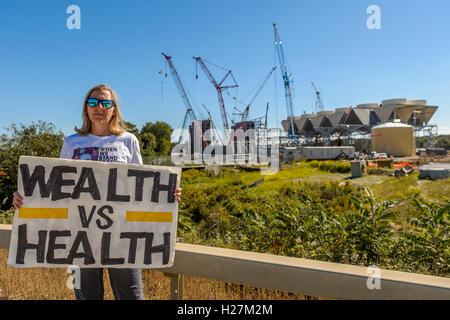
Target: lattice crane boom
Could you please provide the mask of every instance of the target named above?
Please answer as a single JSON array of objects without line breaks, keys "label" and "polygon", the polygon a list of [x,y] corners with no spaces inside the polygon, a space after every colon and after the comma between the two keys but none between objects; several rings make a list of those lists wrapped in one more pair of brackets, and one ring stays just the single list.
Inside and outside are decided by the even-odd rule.
[{"label": "lattice crane boom", "polygon": [[270,77],[275,69],[277,68],[275,67],[274,66],[266,77],[261,85],[258,89],[257,91],[250,102],[248,104],[242,115],[241,121],[246,121],[249,113],[249,110],[250,106],[254,101],[267,82]]},{"label": "lattice crane boom", "polygon": [[172,61],[172,57],[162,53],[162,54],[166,59],[170,69],[172,76],[177,87],[183,102],[187,110],[190,110],[190,114],[192,115],[192,121],[196,121],[197,119],[187,95],[183,86],[180,78],[174,66]]},{"label": "lattice crane boom", "polygon": [[[182,83],[177,71],[173,64],[172,59],[172,57],[162,53],[162,54],[166,59],[168,64],[174,81],[176,85],[181,97],[184,104],[186,108],[186,112],[184,118],[182,128],[182,133],[186,128],[188,123],[188,119],[192,122],[197,121],[197,118],[192,107]],[[182,134],[181,132],[179,139],[179,143],[181,143],[182,138]]]},{"label": "lattice crane boom", "polygon": [[311,81],[311,83],[315,91],[316,97],[317,97],[317,101],[318,111],[320,111],[321,112],[325,110],[323,102],[320,96],[320,92],[319,91],[316,87],[313,81]]},{"label": "lattice crane boom", "polygon": [[222,91],[226,89],[238,87],[238,84],[224,86],[222,85],[229,75],[233,76],[230,69],[226,74],[224,78],[218,84],[214,77],[205,64],[203,60],[199,57],[193,57],[200,65],[201,68],[210,82],[211,82],[216,89],[220,108],[222,119],[222,124],[226,133],[229,128],[228,122]]},{"label": "lattice crane boom", "polygon": [[275,46],[277,53],[281,70],[285,92],[285,99],[287,111],[287,114],[289,122],[289,137],[292,139],[296,139],[296,132],[293,119],[294,121],[293,101],[291,84],[293,82],[291,78],[288,74],[286,62],[285,58],[282,44],[276,24],[273,23],[274,31]]}]

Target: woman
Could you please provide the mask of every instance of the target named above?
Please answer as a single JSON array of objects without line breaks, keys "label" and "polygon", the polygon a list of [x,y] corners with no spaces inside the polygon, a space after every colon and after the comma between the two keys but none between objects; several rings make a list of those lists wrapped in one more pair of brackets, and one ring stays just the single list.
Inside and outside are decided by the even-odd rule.
[{"label": "woman", "polygon": [[[116,94],[108,85],[103,84],[91,88],[85,98],[82,112],[83,122],[81,129],[75,128],[76,133],[66,138],[60,154],[61,158],[130,163],[143,164],[138,141],[134,135],[126,131],[126,127],[121,115]],[[114,295],[117,300],[143,300],[142,285],[142,269],[121,269],[109,268],[109,275]],[[79,300],[98,300],[104,298],[103,277],[103,268],[81,268],[81,277],[80,289],[75,289],[75,297]],[[23,199],[19,193],[15,192],[13,201],[15,210],[23,206]],[[174,195],[180,202],[181,188],[176,188]],[[101,147],[102,153],[98,152]]]}]

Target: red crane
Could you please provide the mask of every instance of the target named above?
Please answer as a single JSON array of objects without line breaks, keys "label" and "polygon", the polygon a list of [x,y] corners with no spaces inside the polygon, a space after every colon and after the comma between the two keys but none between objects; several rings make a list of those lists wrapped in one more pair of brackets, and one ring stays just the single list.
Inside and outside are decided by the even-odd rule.
[{"label": "red crane", "polygon": [[[199,57],[192,57],[197,61],[204,72],[208,79],[213,85],[216,89],[219,102],[222,119],[223,126],[226,134],[228,129],[229,129],[225,106],[223,98],[222,91],[226,89],[238,87],[238,86],[230,70],[229,69],[224,78],[218,83],[217,82],[205,64],[203,60]],[[224,86],[222,85],[230,74],[236,84],[230,85]]]}]

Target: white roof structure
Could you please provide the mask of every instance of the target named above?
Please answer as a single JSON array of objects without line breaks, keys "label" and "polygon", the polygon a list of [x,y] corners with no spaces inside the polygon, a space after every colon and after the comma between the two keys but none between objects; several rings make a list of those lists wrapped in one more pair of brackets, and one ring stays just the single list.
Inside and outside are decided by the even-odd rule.
[{"label": "white roof structure", "polygon": [[[438,107],[427,105],[427,100],[422,99],[418,100],[408,100],[405,98],[395,98],[391,99],[382,100],[381,104],[375,103],[358,104],[356,108],[343,107],[337,108],[333,111],[326,111],[315,114],[303,114],[299,117],[295,117],[294,119],[299,135],[303,135],[320,134],[324,132],[335,132],[350,127],[354,130],[358,130],[358,125],[362,131],[367,132],[375,126],[393,122],[396,118],[402,123],[396,123],[396,125],[402,124],[420,127],[428,125],[431,118],[436,111]],[[287,131],[288,127],[287,119],[282,121],[283,128]],[[346,116],[349,109],[351,109],[347,117]]]}]

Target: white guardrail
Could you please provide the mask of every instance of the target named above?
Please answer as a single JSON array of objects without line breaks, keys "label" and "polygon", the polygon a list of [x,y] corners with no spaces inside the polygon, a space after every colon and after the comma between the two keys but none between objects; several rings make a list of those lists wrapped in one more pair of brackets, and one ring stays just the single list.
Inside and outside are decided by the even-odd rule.
[{"label": "white guardrail", "polygon": [[[192,276],[220,281],[273,289],[319,297],[335,299],[402,299],[423,300],[427,299],[450,300],[450,278],[387,270],[383,269],[375,269],[376,273],[371,273],[369,268],[364,267],[267,254],[181,243],[176,243],[174,265],[169,268],[155,270],[163,272],[171,278],[171,299],[183,299],[183,289],[184,275]],[[0,224],[0,249],[8,249],[11,234],[12,226]]]}]

